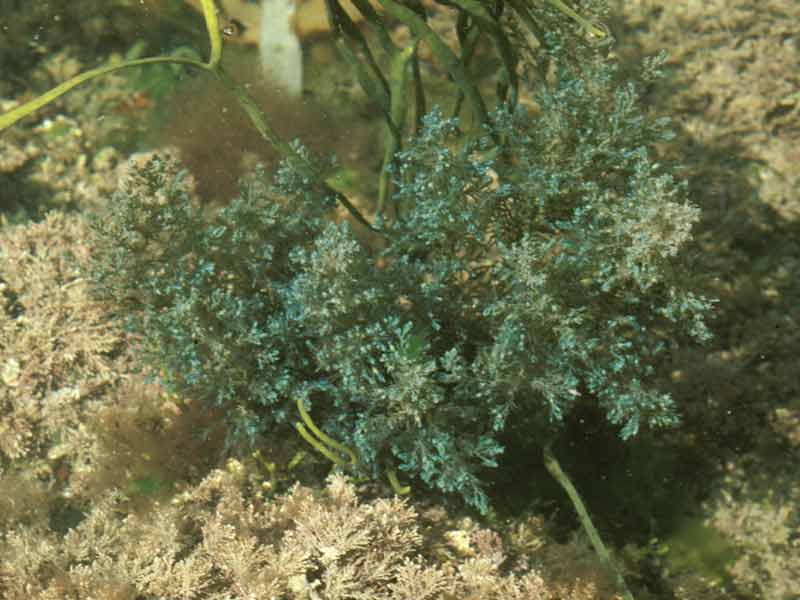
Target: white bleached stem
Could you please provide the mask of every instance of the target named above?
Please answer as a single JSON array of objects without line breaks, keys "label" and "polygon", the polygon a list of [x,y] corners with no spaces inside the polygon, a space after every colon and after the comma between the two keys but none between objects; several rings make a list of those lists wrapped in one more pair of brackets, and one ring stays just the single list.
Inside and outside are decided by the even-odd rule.
[{"label": "white bleached stem", "polygon": [[292,20],[295,10],[294,0],[262,0],[261,26],[259,42],[261,62],[266,77],[292,97],[300,97],[302,90],[303,67],[302,62],[302,51],[299,40],[292,27]]}]

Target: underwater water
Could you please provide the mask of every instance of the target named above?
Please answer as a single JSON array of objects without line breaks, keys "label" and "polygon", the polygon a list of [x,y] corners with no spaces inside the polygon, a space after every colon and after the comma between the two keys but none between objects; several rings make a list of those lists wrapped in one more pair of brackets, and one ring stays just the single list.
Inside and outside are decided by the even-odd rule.
[{"label": "underwater water", "polygon": [[[108,223],[131,167],[159,153],[174,156],[186,171],[187,203],[209,222],[238,195],[259,163],[267,174],[278,172],[287,155],[258,128],[226,80],[184,64],[164,62],[118,70],[85,83],[0,132],[0,488],[0,556],[19,557],[0,567],[0,596],[19,597],[26,592],[87,598],[97,594],[210,597],[229,589],[251,589],[255,597],[303,597],[321,586],[333,597],[336,578],[402,598],[423,581],[433,597],[520,597],[614,597],[617,589],[563,489],[545,467],[541,451],[551,423],[537,412],[514,412],[507,429],[486,442],[485,413],[464,401],[451,407],[459,365],[436,354],[449,343],[476,369],[486,339],[419,329],[385,333],[397,364],[374,358],[364,379],[415,391],[380,397],[399,411],[363,434],[345,437],[371,409],[349,408],[331,416],[319,410],[326,387],[316,379],[308,395],[308,421],[289,408],[275,409],[273,435],[247,427],[268,408],[177,393],[167,385],[196,372],[177,361],[210,354],[228,378],[254,396],[264,391],[241,375],[256,356],[193,339],[163,379],[134,351],[142,335],[120,322],[146,292],[145,269],[120,306],[93,296],[85,269],[101,253],[87,219]],[[684,241],[692,261],[675,265],[675,276],[696,268],[698,285],[718,300],[707,323],[714,338],[705,345],[683,345],[668,331],[657,331],[668,349],[654,362],[653,379],[677,405],[680,424],[662,430],[643,421],[637,437],[623,441],[587,382],[557,384],[583,399],[569,406],[552,446],[634,596],[644,598],[794,598],[798,571],[797,461],[800,421],[793,351],[798,342],[797,231],[798,200],[796,68],[800,52],[790,25],[798,10],[794,3],[771,0],[767,15],[742,0],[728,6],[611,5],[600,17],[617,42],[602,58],[619,64],[621,74],[637,73],[640,60],[668,48],[667,79],[644,83],[641,101],[647,114],[672,116],[677,135],[652,146],[654,156],[684,165],[676,171],[700,216]],[[367,18],[350,17],[376,55],[375,72],[344,16],[338,36],[327,26],[324,3],[218,2],[223,68],[264,114],[277,140],[299,140],[317,157],[337,156],[335,166],[320,160],[320,181],[330,198],[345,198],[325,218],[350,225],[354,237],[336,251],[325,248],[335,234],[320,234],[316,255],[291,255],[275,242],[274,258],[327,266],[315,288],[304,279],[291,280],[279,293],[336,298],[338,273],[356,289],[369,272],[388,291],[399,314],[420,317],[463,301],[443,285],[443,308],[416,300],[440,280],[433,270],[414,287],[391,279],[481,237],[474,231],[409,250],[407,261],[380,255],[392,243],[376,229],[408,208],[400,203],[380,218],[379,197],[411,188],[411,177],[386,170],[395,133],[386,121],[389,113],[408,129],[395,149],[439,149],[437,131],[419,148],[409,138],[422,129],[415,77],[426,86],[425,111],[464,112],[455,140],[478,121],[477,110],[433,43],[410,41],[419,33],[386,17],[392,43],[419,53],[418,71],[385,53],[385,41]],[[210,46],[200,2],[0,2],[0,117],[89,68],[157,55],[205,63]],[[466,20],[455,24],[451,8],[424,1],[427,24],[450,47],[476,53],[468,74],[482,99],[503,95],[504,43],[486,32],[471,42]],[[353,307],[353,327],[292,348],[299,365],[351,330],[349,351],[330,355],[347,365],[372,343],[359,327],[379,309],[373,299]],[[515,294],[520,286],[497,275],[498,249],[448,281],[484,301],[497,288]],[[560,228],[535,267],[543,271],[570,254],[570,244],[586,232]],[[428,426],[444,457],[429,464],[402,445]],[[482,513],[458,496],[473,472],[480,473],[491,510]],[[443,331],[482,332],[488,309],[464,309],[465,323],[442,323]],[[548,106],[521,84],[518,103],[546,123]],[[152,253],[183,238],[165,228],[163,235],[135,233]],[[219,293],[244,285],[233,262],[218,267]],[[464,438],[452,443],[435,410],[417,410],[433,397]],[[578,184],[562,176],[564,205],[553,210],[563,227]],[[260,309],[241,302],[220,323],[273,307],[275,293]],[[324,330],[341,308],[332,300],[312,323]],[[501,208],[513,217],[523,199],[538,201],[532,186]],[[565,301],[578,305],[590,283],[574,280]],[[355,447],[374,470],[347,471]],[[651,213],[649,222],[663,221],[680,229],[682,215]],[[370,260],[372,271],[336,268],[346,260]],[[611,325],[596,324],[598,349],[611,340]],[[519,359],[508,318],[508,365]],[[230,435],[233,430],[257,437],[256,450]],[[523,375],[510,369],[497,379],[514,386]],[[622,184],[610,168],[602,174],[611,191]],[[299,247],[315,226],[297,222]],[[445,232],[456,221],[431,210]],[[600,4],[584,1],[574,6],[586,15]],[[199,246],[187,254],[187,266],[203,257]],[[553,2],[542,18],[563,18]],[[423,381],[436,375],[442,398]],[[749,31],[744,51],[733,31]],[[510,237],[516,225],[495,217]],[[377,560],[371,540],[392,560]],[[346,381],[329,371],[325,385]],[[289,282],[287,271],[275,270],[274,279]],[[514,45],[526,30],[509,29]],[[477,385],[462,397],[485,394]],[[349,483],[329,474],[349,472]],[[388,297],[366,289],[364,298]]]}]

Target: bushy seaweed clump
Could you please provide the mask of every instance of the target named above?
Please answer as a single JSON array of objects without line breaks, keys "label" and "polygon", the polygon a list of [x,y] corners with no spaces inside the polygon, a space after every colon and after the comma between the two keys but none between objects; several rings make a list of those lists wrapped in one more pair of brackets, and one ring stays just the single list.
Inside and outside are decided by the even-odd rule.
[{"label": "bushy seaweed clump", "polygon": [[[141,356],[174,392],[214,404],[228,417],[231,442],[256,442],[261,435],[290,435],[300,398],[315,423],[328,435],[356,451],[359,472],[379,477],[397,468],[400,479],[461,496],[480,511],[489,508],[481,473],[496,464],[504,449],[498,440],[501,433],[524,432],[547,444],[567,414],[579,403],[596,403],[627,439],[644,426],[672,426],[679,417],[670,395],[647,384],[655,362],[680,341],[709,339],[703,319],[712,302],[692,292],[694,278],[681,252],[699,211],[686,201],[684,188],[649,156],[648,145],[668,135],[665,120],[648,120],[638,107],[634,85],[617,85],[613,68],[599,61],[577,66],[559,65],[554,82],[537,90],[538,113],[494,111],[485,138],[463,137],[456,121],[435,110],[425,118],[422,130],[396,157],[393,219],[377,224],[387,239],[380,250],[371,251],[355,238],[350,225],[331,221],[332,199],[288,165],[278,170],[270,184],[262,171],[243,184],[240,198],[210,218],[192,205],[181,178],[164,159],[151,160],[111,202],[111,215],[94,223],[99,250],[92,275],[99,293],[122,307],[129,329],[141,336]],[[647,80],[659,63],[651,60],[643,71]]]}]

